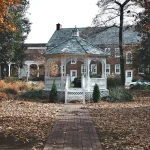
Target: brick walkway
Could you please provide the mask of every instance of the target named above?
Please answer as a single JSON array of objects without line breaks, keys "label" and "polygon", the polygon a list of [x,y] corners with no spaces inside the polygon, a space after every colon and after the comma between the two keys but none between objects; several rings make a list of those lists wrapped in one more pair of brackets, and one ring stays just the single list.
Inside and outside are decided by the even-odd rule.
[{"label": "brick walkway", "polygon": [[67,104],[66,106],[65,104],[61,112],[58,117],[58,119],[59,119],[54,128],[54,129],[50,135],[44,148],[44,150],[102,150],[98,137],[91,118],[89,113],[88,109],[84,108],[84,106],[79,104]]}]

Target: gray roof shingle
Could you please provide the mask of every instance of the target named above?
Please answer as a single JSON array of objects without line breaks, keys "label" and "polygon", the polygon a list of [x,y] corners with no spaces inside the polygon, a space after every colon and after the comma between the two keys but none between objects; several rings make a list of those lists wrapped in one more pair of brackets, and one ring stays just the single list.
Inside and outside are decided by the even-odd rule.
[{"label": "gray roof shingle", "polygon": [[79,37],[73,37],[72,35],[72,37],[59,44],[55,47],[51,49],[51,48],[46,51],[45,54],[96,54],[104,56],[107,56],[107,54],[100,49],[99,49],[94,46],[90,44],[85,40]]},{"label": "gray roof shingle", "polygon": [[[88,27],[86,28],[78,28],[80,32],[80,37],[84,38],[88,42],[92,44],[93,45],[118,45],[119,43],[119,28],[117,27],[107,28],[109,29],[104,30],[104,28],[96,27]],[[54,47],[58,45],[71,37],[73,28],[63,28],[59,30],[56,30],[50,39],[47,44],[48,47]],[[137,44],[140,40],[141,39],[139,35],[138,37],[138,32],[134,31],[134,29],[130,28],[123,32],[123,44]]]}]

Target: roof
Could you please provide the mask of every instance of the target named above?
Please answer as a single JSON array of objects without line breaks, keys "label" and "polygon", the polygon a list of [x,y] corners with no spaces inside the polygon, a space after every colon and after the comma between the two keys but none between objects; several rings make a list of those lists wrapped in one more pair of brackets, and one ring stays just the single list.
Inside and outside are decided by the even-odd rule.
[{"label": "roof", "polygon": [[73,36],[70,36],[72,37],[59,44],[57,44],[59,45],[51,49],[50,47],[45,53],[46,54],[96,54],[104,56],[107,56],[107,54],[102,51],[103,50],[97,48],[94,46],[90,44],[85,40],[78,36],[77,37]]},{"label": "roof", "polygon": [[[86,28],[78,28],[80,33],[80,37],[84,38],[88,42],[93,44],[91,45],[115,45],[119,45],[119,28],[117,27],[108,28],[108,29],[100,27],[88,27]],[[48,47],[54,47],[58,45],[66,40],[71,37],[73,28],[61,28],[60,30],[56,30],[50,39],[47,44]],[[134,31],[134,29],[132,28],[128,28],[130,29],[124,30],[123,35],[123,44],[137,44],[140,40],[141,39],[139,35],[138,37],[138,32]]]}]

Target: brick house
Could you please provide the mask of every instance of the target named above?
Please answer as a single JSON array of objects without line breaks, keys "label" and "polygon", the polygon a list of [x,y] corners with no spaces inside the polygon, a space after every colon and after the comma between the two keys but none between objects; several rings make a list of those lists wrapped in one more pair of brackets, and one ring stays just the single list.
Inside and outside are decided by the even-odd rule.
[{"label": "brick house", "polygon": [[[92,28],[94,27],[88,27],[86,28],[78,28],[80,35],[80,37],[86,40],[86,41],[99,48],[104,52],[105,52],[109,55],[106,60],[106,73],[108,77],[111,76],[120,76],[120,64],[119,45],[119,38],[118,36],[119,28],[115,27],[106,29],[98,27]],[[132,63],[132,54],[139,42],[141,38],[138,36],[138,32],[134,31],[134,29],[130,28],[123,32],[123,44],[125,60],[125,80],[126,84],[127,84],[132,81],[133,78],[139,78],[137,70],[134,69]],[[62,42],[69,38],[71,36],[73,28],[62,28],[62,24],[57,24],[56,26],[56,30],[50,39],[47,44],[47,47],[50,49],[58,45]],[[95,74],[96,73],[97,73],[99,67],[97,65]],[[80,67],[77,68],[80,70]]]},{"label": "brick house", "polygon": [[[41,64],[44,64],[44,58],[43,59],[41,63],[40,60],[40,55],[45,51],[46,51],[47,46],[49,49],[56,46],[67,39],[72,35],[72,32],[73,28],[64,28],[59,24],[56,25],[56,30],[52,36],[47,44],[45,43],[38,43],[26,44],[28,48],[26,49],[27,56],[25,60],[24,65],[22,69],[18,68],[15,68],[15,64],[11,63],[5,66],[2,63],[0,66],[0,77],[3,76],[13,76],[16,71],[19,77],[26,77],[28,73],[28,77],[32,79],[32,78],[36,76],[38,77],[40,72]],[[91,28],[93,27],[89,27],[85,28],[78,28],[79,30],[80,36],[88,42],[95,46],[100,48],[109,55],[106,60],[106,73],[108,77],[111,76],[119,76],[120,74],[120,70],[119,55],[118,50],[119,52],[118,45],[119,41],[118,36],[118,28],[115,27],[103,30],[104,29],[99,27]],[[134,78],[139,78],[137,70],[134,69],[132,63],[132,54],[138,44],[140,40],[140,36],[139,38],[137,31],[136,33],[133,29],[127,29],[123,34],[123,42],[125,61],[126,85],[127,84]],[[82,67],[78,67],[78,73],[81,68]],[[96,73],[100,67],[98,65]],[[29,68],[31,68],[31,72],[30,70]],[[67,69],[67,73],[69,73],[68,71]],[[42,68],[44,68],[44,65],[43,66]]]},{"label": "brick house", "polygon": [[17,65],[12,62],[9,63],[4,65],[5,64],[0,64],[0,78],[14,76],[12,77],[27,78],[32,80],[35,79],[35,78],[39,80],[43,78],[44,80],[45,66],[44,68],[45,59],[42,55],[46,50],[46,43],[26,43],[26,46],[27,48],[25,52],[26,55],[22,68],[18,68]]}]

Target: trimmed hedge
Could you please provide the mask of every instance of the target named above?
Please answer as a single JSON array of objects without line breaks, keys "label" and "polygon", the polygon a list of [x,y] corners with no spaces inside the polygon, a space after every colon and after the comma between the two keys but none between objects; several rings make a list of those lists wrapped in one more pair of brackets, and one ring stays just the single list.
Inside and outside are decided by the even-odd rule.
[{"label": "trimmed hedge", "polygon": [[95,102],[95,103],[101,100],[100,92],[99,87],[97,84],[95,84],[93,94],[93,102]]},{"label": "trimmed hedge", "polygon": [[57,100],[57,88],[55,83],[55,79],[53,82],[53,84],[50,92],[49,101],[50,102],[56,102]]}]

